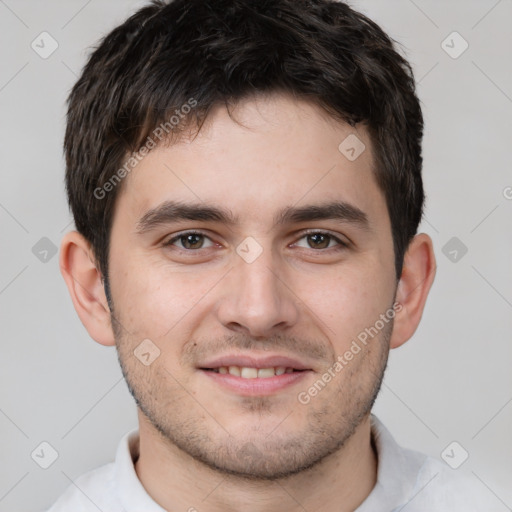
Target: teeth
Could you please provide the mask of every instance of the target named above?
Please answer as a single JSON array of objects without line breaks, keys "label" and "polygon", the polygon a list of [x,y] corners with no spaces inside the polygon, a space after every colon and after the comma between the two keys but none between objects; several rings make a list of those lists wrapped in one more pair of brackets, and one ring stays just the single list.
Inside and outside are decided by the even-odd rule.
[{"label": "teeth", "polygon": [[275,371],[274,368],[266,368],[262,369],[258,369],[257,373],[257,377],[260,378],[265,378],[272,377],[275,375]]},{"label": "teeth", "polygon": [[229,369],[229,374],[234,375],[240,377],[241,375],[241,371],[239,367],[235,366],[230,366]]},{"label": "teeth", "polygon": [[243,378],[250,379],[257,378],[258,376],[258,371],[256,368],[242,367],[240,371],[240,376]]},{"label": "teeth", "polygon": [[213,369],[216,373],[233,375],[239,377],[248,379],[261,378],[269,378],[275,376],[283,375],[285,373],[292,373],[294,368],[289,368],[282,366],[257,369],[258,368],[246,367],[230,366],[228,367],[224,366]]}]

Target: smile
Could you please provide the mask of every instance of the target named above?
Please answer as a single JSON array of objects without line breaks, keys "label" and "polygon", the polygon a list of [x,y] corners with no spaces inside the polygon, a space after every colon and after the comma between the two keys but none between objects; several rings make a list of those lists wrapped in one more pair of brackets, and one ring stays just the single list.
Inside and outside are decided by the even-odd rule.
[{"label": "smile", "polygon": [[205,368],[204,370],[222,374],[227,374],[247,379],[268,378],[294,372],[303,371],[294,369],[295,368],[281,366],[265,368],[231,366],[222,366],[217,368]]}]

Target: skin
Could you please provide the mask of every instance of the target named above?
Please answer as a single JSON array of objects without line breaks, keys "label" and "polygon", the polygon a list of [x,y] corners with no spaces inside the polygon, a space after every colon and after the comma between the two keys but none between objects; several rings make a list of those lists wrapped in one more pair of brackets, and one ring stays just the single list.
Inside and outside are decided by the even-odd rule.
[{"label": "skin", "polygon": [[[236,511],[351,511],[361,504],[375,485],[378,462],[371,443],[369,413],[381,381],[390,348],[398,347],[411,337],[419,322],[436,271],[431,239],[425,234],[416,235],[408,248],[400,281],[395,276],[392,234],[385,199],[374,178],[371,142],[363,125],[355,128],[333,120],[312,103],[276,94],[245,99],[237,105],[230,118],[224,106],[215,109],[196,138],[186,137],[171,145],[158,147],[142,160],[123,183],[115,208],[109,264],[113,309],[111,316],[90,244],[74,231],[64,236],[59,263],[78,314],[93,339],[104,345],[116,345],[126,380],[138,404],[140,432],[140,456],[135,466],[137,475],[152,498],[167,510]],[[269,396],[243,396],[220,387],[196,367],[206,359],[227,353],[267,355],[276,353],[295,357],[312,369],[299,382]],[[231,225],[216,221],[184,220],[162,223],[140,234],[140,218],[166,200],[228,208],[238,220]],[[298,394],[309,389],[349,348],[358,334],[374,324],[397,301],[401,311],[306,405],[298,402]],[[365,212],[368,225],[339,219],[307,220],[274,225],[274,216],[284,208],[323,204],[341,200]],[[337,148],[350,133],[363,141],[367,149],[352,163]],[[147,338],[161,351],[149,367],[139,362],[133,351]],[[247,236],[257,241],[262,253],[249,264],[235,250]],[[188,230],[202,231],[208,238],[192,239],[197,245],[184,247],[182,238],[165,247],[164,243]],[[318,237],[318,232],[334,236],[348,245],[339,245],[334,238]]]}]

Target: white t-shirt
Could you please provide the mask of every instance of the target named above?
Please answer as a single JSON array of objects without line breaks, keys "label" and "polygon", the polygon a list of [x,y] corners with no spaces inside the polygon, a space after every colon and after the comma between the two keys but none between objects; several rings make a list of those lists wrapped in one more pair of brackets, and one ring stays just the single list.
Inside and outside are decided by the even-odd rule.
[{"label": "white t-shirt", "polygon": [[[475,478],[461,475],[459,470],[453,470],[445,463],[417,452],[400,447],[380,421],[372,415],[372,433],[378,456],[378,469],[377,482],[373,490],[356,512],[497,512],[503,509],[502,504]],[[138,456],[139,440],[137,429],[123,436],[118,448],[115,461],[88,472],[75,480],[47,512],[142,512],[167,512],[148,495],[138,478],[133,465]]]}]

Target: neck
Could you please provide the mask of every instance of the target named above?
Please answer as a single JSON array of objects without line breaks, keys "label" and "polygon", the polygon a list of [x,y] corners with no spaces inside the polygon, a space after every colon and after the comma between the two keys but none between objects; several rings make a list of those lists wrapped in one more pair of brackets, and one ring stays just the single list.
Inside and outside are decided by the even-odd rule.
[{"label": "neck", "polygon": [[308,470],[293,476],[274,481],[251,481],[218,472],[195,460],[165,440],[139,411],[140,455],[135,465],[135,469],[140,481],[153,500],[166,510],[184,510],[192,512],[236,512],[242,509],[248,512],[280,512],[284,509],[291,512],[314,510],[318,512],[353,512],[370,493],[376,483],[377,473],[377,458],[371,441],[370,418],[365,419],[342,448]]}]

